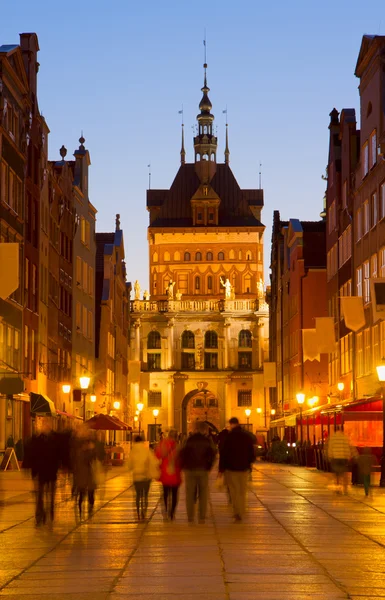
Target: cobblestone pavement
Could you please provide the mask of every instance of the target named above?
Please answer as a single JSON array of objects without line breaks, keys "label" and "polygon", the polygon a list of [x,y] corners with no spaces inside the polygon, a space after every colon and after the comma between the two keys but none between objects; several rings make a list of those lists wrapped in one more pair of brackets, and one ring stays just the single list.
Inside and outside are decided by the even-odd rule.
[{"label": "cobblestone pavement", "polygon": [[258,463],[254,470],[248,496],[249,512],[244,524],[233,524],[224,494],[212,487],[209,518],[205,525],[187,526],[183,494],[175,523],[164,523],[159,502],[160,486],[154,483],[151,490],[149,522],[136,524],[130,479],[124,469],[114,469],[99,494],[93,515],[78,522],[67,486],[59,488],[56,522],[52,526],[34,527],[33,498],[27,483],[12,488],[12,479],[17,482],[17,475],[0,474],[0,599],[46,600],[177,600],[259,600],[335,600],[340,599],[365,600],[385,597],[385,496],[383,490],[375,489],[372,498],[365,499],[362,488],[349,489],[349,496],[338,496],[330,488],[331,476],[302,468]]}]

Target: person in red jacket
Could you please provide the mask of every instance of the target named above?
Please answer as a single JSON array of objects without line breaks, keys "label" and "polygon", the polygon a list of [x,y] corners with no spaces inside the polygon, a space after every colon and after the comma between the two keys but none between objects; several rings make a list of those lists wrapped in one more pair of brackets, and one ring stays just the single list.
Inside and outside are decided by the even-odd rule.
[{"label": "person in red jacket", "polygon": [[160,466],[161,474],[159,480],[163,486],[163,493],[165,509],[165,518],[169,518],[174,521],[175,512],[178,500],[178,491],[182,481],[178,452],[178,435],[176,430],[170,430],[167,438],[162,439],[155,450],[156,457],[162,461]]}]

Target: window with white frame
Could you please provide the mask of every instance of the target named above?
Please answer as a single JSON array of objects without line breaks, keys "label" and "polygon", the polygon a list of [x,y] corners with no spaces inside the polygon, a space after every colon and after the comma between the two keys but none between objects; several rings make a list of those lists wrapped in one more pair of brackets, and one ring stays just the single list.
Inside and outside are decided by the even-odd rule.
[{"label": "window with white frame", "polygon": [[370,302],[370,265],[369,261],[365,261],[363,264],[363,293],[364,303],[366,303]]},{"label": "window with white frame", "polygon": [[377,254],[373,254],[370,261],[371,263],[370,271],[371,275],[371,278],[377,278],[378,266],[378,259]]},{"label": "window with white frame", "polygon": [[374,193],[371,196],[371,228],[375,227],[377,223],[378,219],[378,210],[377,195],[378,194]]},{"label": "window with white frame", "polygon": [[357,296],[358,296],[362,297],[363,290],[362,285],[362,266],[361,266],[356,269],[356,280],[357,292]]},{"label": "window with white frame", "polygon": [[385,278],[385,246],[379,250],[379,277],[381,278]]},{"label": "window with white frame", "polygon": [[362,158],[363,162],[362,163],[363,174],[363,178],[368,174],[369,168],[369,146],[367,142],[366,142],[363,147],[362,152]]},{"label": "window with white frame", "polygon": [[373,364],[376,365],[381,361],[380,348],[379,327],[379,325],[376,325],[372,327],[372,337],[373,359]]},{"label": "window with white frame", "polygon": [[369,202],[370,201],[366,200],[363,205],[363,217],[362,222],[363,220],[363,235],[365,235],[369,232],[370,226],[370,211]]},{"label": "window with white frame", "polygon": [[348,261],[351,256],[351,250],[352,252],[351,243],[351,226],[349,226],[342,234],[339,238],[339,268]]},{"label": "window with white frame", "polygon": [[363,374],[365,375],[370,374],[371,370],[372,362],[372,357],[371,332],[370,328],[366,328],[363,333],[364,342],[363,365]]},{"label": "window with white frame", "polygon": [[370,168],[374,167],[377,161],[377,141],[376,130],[375,130],[371,133],[370,140]]}]

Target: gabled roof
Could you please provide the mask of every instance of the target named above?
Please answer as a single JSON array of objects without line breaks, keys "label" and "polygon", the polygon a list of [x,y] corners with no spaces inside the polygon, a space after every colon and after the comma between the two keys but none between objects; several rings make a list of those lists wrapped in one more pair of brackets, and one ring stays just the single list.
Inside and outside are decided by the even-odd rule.
[{"label": "gabled roof", "polygon": [[[191,200],[199,188],[201,183],[195,171],[195,167],[193,163],[181,165],[169,190],[147,190],[147,206],[149,210],[154,209],[158,211],[155,219],[151,222],[150,227],[159,227],[192,226],[192,219]],[[255,206],[263,207],[263,190],[241,190],[228,164],[221,163],[216,165],[216,172],[210,184],[215,193],[220,199],[218,226],[243,226],[263,227],[262,223],[254,217],[250,207]]]},{"label": "gabled roof", "polygon": [[9,44],[5,44],[0,46],[0,59],[4,58],[9,64],[11,68],[14,72],[23,85],[27,88],[29,87],[27,75],[26,73],[20,45]]},{"label": "gabled roof", "polygon": [[378,46],[385,45],[385,36],[371,35],[365,34],[362,39],[361,45],[355,71],[355,75],[358,77],[361,77],[367,65],[374,54]]}]

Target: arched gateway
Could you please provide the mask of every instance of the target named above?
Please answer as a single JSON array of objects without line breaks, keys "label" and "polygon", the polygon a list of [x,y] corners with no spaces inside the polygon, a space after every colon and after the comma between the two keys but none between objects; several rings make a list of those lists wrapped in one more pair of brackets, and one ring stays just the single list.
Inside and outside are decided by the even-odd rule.
[{"label": "arched gateway", "polygon": [[220,426],[220,417],[218,404],[218,400],[214,394],[208,390],[201,390],[195,389],[188,393],[187,393],[182,402],[182,433],[187,434],[194,429],[194,423],[197,421],[203,421],[207,423],[210,428],[216,432],[219,432]]}]

